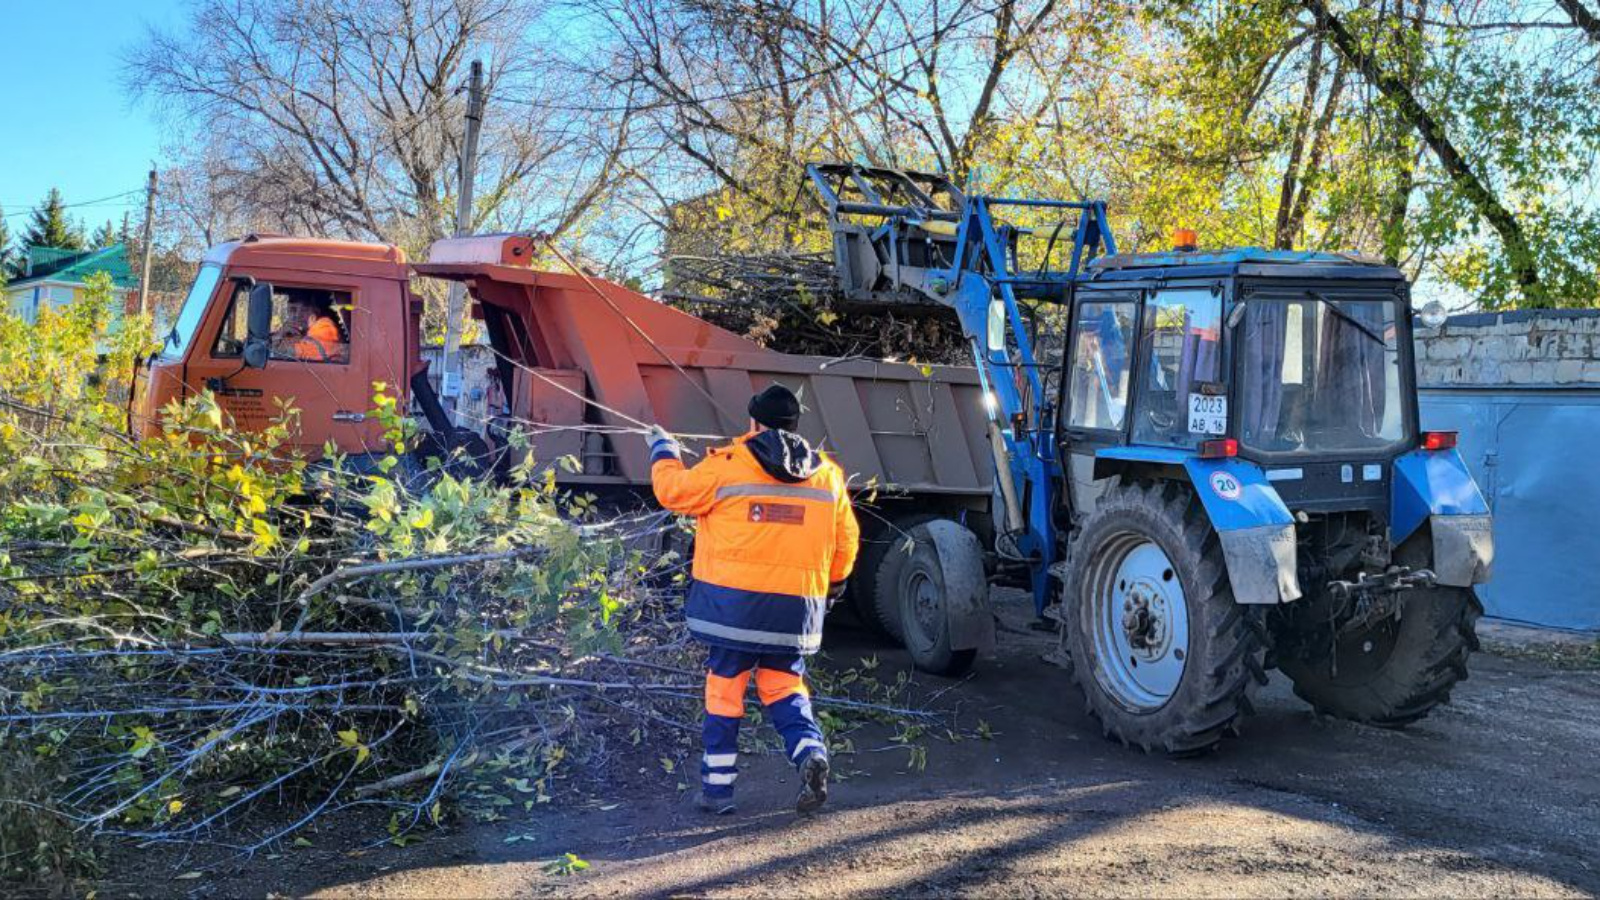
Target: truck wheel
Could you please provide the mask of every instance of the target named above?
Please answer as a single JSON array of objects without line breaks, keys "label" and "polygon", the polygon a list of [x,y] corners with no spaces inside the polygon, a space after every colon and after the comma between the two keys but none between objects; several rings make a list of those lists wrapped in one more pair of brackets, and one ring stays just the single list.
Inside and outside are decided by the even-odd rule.
[{"label": "truck wheel", "polygon": [[1296,694],[1322,713],[1382,727],[1399,728],[1426,716],[1434,707],[1447,702],[1455,684],[1468,677],[1467,659],[1478,644],[1474,627],[1483,610],[1471,588],[1438,587],[1407,592],[1398,618],[1388,618],[1364,629],[1327,640],[1309,639],[1298,642],[1309,652],[1279,659],[1280,668],[1292,680]]},{"label": "truck wheel", "polygon": [[[891,521],[871,540],[864,543],[851,584],[851,599],[858,616],[873,630],[900,645],[904,639],[900,618],[898,594],[892,589],[893,583],[879,577],[892,556],[908,556],[907,539],[915,528],[936,518],[931,515],[911,515]],[[886,591],[879,588],[886,584],[892,588]]]},{"label": "truck wheel", "polygon": [[[983,597],[970,594],[987,590],[987,580],[983,571],[983,551],[975,536],[963,526],[946,518],[919,524],[909,532],[914,545],[909,553],[890,554],[890,562],[899,563],[880,572],[880,577],[894,580],[880,587],[880,594],[890,588],[899,601],[897,616],[905,646],[919,671],[952,678],[968,671],[976,656],[976,649],[954,650],[950,625],[950,604],[961,603],[964,610],[975,604],[988,608]],[[936,540],[934,529],[944,529],[946,540]]]},{"label": "truck wheel", "polygon": [[1262,671],[1263,639],[1248,617],[1254,613],[1235,603],[1219,541],[1193,491],[1185,484],[1167,482],[1113,486],[1104,494],[1072,543],[1064,592],[1062,637],[1089,712],[1099,719],[1107,736],[1146,750],[1188,755],[1210,750],[1250,707],[1249,694]]}]

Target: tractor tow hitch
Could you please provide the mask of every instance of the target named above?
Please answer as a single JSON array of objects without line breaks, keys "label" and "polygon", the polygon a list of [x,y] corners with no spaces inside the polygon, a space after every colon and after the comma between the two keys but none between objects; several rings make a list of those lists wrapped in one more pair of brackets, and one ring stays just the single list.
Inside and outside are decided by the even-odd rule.
[{"label": "tractor tow hitch", "polygon": [[1365,595],[1382,594],[1393,594],[1416,588],[1431,588],[1435,586],[1436,576],[1430,569],[1413,569],[1401,566],[1391,566],[1381,573],[1360,573],[1356,581],[1332,581],[1328,583],[1328,589],[1333,599],[1342,602]]},{"label": "tractor tow hitch", "polygon": [[1373,624],[1391,617],[1398,617],[1401,612],[1400,595],[1404,592],[1416,588],[1428,589],[1435,586],[1437,576],[1430,570],[1390,565],[1383,573],[1360,573],[1356,581],[1331,581],[1327,586],[1331,598],[1351,613],[1336,627],[1336,634],[1346,634],[1361,631]]}]

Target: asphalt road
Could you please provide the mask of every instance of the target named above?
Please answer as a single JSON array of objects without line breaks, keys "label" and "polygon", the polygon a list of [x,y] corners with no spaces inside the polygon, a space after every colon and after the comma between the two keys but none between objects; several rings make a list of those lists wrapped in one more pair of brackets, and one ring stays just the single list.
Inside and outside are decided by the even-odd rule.
[{"label": "asphalt road", "polygon": [[[939,702],[960,704],[964,723],[986,720],[994,739],[930,742],[925,772],[907,773],[905,751],[859,752],[836,763],[854,776],[836,787],[826,814],[804,822],[792,814],[793,777],[776,755],[751,759],[740,777],[741,809],[736,816],[708,819],[687,809],[671,788],[634,785],[617,797],[562,810],[543,810],[523,822],[470,828],[401,850],[386,848],[356,858],[299,856],[264,870],[252,864],[211,890],[373,898],[397,897],[754,895],[791,897],[880,895],[1105,896],[1580,896],[1600,894],[1600,785],[1595,750],[1600,741],[1600,671],[1561,672],[1539,663],[1479,654],[1452,704],[1402,733],[1317,718],[1274,676],[1241,736],[1202,759],[1175,761],[1126,750],[1103,739],[1062,672],[1039,660],[1048,638],[1008,629],[998,654]],[[570,876],[547,872],[547,860],[570,851],[591,865]],[[847,632],[834,642],[837,658],[868,646]],[[1007,621],[1020,625],[1026,613],[1013,595],[1004,606]]]}]

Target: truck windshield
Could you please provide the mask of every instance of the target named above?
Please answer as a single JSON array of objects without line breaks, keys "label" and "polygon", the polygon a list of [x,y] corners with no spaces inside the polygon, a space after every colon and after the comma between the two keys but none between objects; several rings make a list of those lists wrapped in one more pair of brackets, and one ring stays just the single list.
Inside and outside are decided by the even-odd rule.
[{"label": "truck windshield", "polygon": [[204,265],[200,269],[178,315],[161,348],[160,355],[167,358],[180,358],[184,356],[204,314],[207,305],[221,276],[221,268],[216,265]]},{"label": "truck windshield", "polygon": [[1384,449],[1404,438],[1405,423],[1401,398],[1400,357],[1395,325],[1397,304],[1393,298],[1364,299],[1309,293],[1298,299],[1252,298],[1247,302],[1235,346],[1240,363],[1240,437],[1245,446],[1261,451],[1319,453]]}]

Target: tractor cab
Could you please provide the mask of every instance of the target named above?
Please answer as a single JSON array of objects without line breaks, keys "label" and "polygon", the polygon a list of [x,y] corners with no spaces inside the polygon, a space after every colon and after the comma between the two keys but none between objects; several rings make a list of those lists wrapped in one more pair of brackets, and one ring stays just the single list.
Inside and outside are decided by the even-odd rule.
[{"label": "tractor cab", "polygon": [[1101,257],[1088,265],[1088,277],[1075,286],[1062,358],[1040,360],[1047,367],[1061,366],[1061,442],[1069,453],[1106,453],[1098,469],[1102,476],[1136,467],[1144,447],[1150,460],[1173,458],[1169,451],[1211,459],[1235,458],[1256,464],[1288,508],[1306,513],[1362,510],[1388,520],[1392,461],[1419,444],[1408,284],[1399,270],[1373,260],[1341,254],[1245,249],[1212,252],[1181,251]]}]

